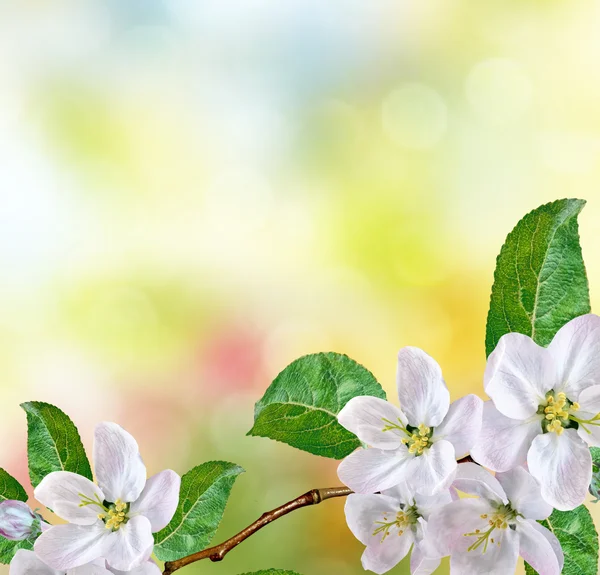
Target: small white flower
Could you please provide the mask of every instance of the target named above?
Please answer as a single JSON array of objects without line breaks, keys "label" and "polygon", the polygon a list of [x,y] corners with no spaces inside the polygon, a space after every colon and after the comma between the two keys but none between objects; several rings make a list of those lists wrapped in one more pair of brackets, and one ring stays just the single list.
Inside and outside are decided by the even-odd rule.
[{"label": "small white flower", "polygon": [[34,491],[35,498],[71,524],[51,526],[38,538],[34,547],[36,553],[46,564],[60,571],[67,571],[89,563],[103,557],[113,570],[129,571],[141,565],[150,557],[154,543],[152,533],[164,528],[172,518],[178,504],[180,477],[171,470],[162,471],[146,481],[146,471],[135,439],[115,423],[101,423],[96,427],[93,457],[98,487],[86,478],[70,472],[54,472],[46,476]]},{"label": "small white flower", "polygon": [[453,486],[460,490],[480,497],[459,499],[431,514],[429,524],[429,538],[441,556],[451,555],[451,575],[502,575],[515,572],[519,554],[538,572],[544,575],[560,575],[564,559],[560,544],[555,535],[537,522],[549,516],[553,509],[541,496],[539,483],[521,466],[505,473],[498,473],[495,478],[481,467],[471,463],[460,464]]},{"label": "small white flower", "polygon": [[354,536],[366,546],[362,559],[363,568],[382,575],[400,562],[407,554],[412,546],[411,563],[411,575],[429,575],[440,565],[440,558],[434,554],[431,558],[432,549],[428,537],[428,518],[436,509],[453,501],[448,489],[433,496],[413,495],[405,483],[379,494],[352,494],[348,496],[345,508],[345,512],[348,525]]},{"label": "small white flower", "polygon": [[[33,551],[21,550],[16,553],[11,562],[9,571],[10,575],[112,575],[110,574],[122,575],[125,573],[112,569],[108,569],[103,559],[98,559],[88,564],[66,571],[59,571],[51,568],[41,561]],[[152,560],[148,560],[140,566],[132,571],[126,572],[130,575],[160,575],[161,571],[158,567]]]},{"label": "small white flower", "polygon": [[387,489],[406,481],[413,492],[432,494],[448,485],[456,468],[456,459],[467,455],[481,427],[482,400],[474,395],[468,395],[449,405],[449,394],[439,366],[429,355],[417,348],[405,347],[398,353],[397,389],[402,409],[376,397],[364,396],[352,398],[339,413],[338,422],[371,448],[357,450],[344,459],[338,469],[338,476],[343,483],[358,493],[374,493]]},{"label": "small white flower", "polygon": [[570,510],[584,502],[591,479],[592,467],[588,445],[600,447],[600,317],[589,314],[574,319],[561,328],[547,348],[540,347],[529,337],[514,332],[503,336],[488,360],[484,378],[485,390],[492,400],[484,405],[482,433],[470,453],[475,460],[494,471],[505,471],[527,463],[530,472],[541,484],[543,497],[558,510]]}]

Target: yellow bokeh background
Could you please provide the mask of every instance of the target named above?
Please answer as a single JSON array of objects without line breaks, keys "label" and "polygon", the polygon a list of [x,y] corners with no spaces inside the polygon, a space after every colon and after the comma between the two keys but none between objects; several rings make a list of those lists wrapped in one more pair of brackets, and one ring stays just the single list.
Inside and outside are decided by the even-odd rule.
[{"label": "yellow bokeh background", "polygon": [[[336,464],[264,439],[244,436],[252,424],[253,405],[279,371],[301,354],[331,350],[345,353],[371,369],[394,400],[396,353],[404,345],[420,346],[440,362],[453,399],[471,391],[482,395],[485,323],[495,259],[507,233],[525,213],[543,203],[566,196],[589,200],[580,218],[581,239],[590,281],[593,310],[600,309],[600,4],[593,0],[428,0],[199,0],[8,0],[0,4],[0,382],[2,397],[0,465],[28,485],[25,418],[18,403],[37,399],[58,405],[74,419],[90,452],[95,422],[116,420],[137,438],[150,473],[169,467],[181,472],[209,459],[233,460],[248,471],[238,479],[216,541],[230,536],[262,513],[313,487],[337,485]],[[187,573],[232,575],[269,567],[292,569],[304,575],[361,574],[361,547],[345,526],[342,500],[295,513],[262,531],[218,564],[206,562],[187,568]],[[409,573],[404,563],[390,573]]]}]

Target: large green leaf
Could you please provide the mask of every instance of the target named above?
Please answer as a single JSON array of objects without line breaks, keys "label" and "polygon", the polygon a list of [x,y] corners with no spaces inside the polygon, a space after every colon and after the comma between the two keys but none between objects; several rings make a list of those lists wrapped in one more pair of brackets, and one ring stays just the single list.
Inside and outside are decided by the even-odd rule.
[{"label": "large green leaf", "polygon": [[91,469],[77,429],[68,416],[55,406],[41,402],[27,402],[20,405],[27,413],[28,433],[28,439],[27,443],[29,471],[32,484],[35,488],[47,474],[56,471],[69,471],[83,476],[92,479]]},{"label": "large green leaf", "polygon": [[236,464],[220,461],[211,461],[195,467],[182,477],[179,503],[174,516],[169,525],[154,535],[155,543],[154,552],[161,561],[171,561],[201,550],[207,547],[214,535],[221,521],[231,490],[236,479],[244,470]]},{"label": "large green leaf", "polygon": [[25,502],[27,501],[28,497],[23,486],[18,481],[2,468],[0,468],[0,501],[7,500],[19,500]]},{"label": "large green leaf", "polygon": [[5,564],[9,564],[16,553],[19,549],[32,550],[35,538],[18,541],[8,540],[0,536],[0,563]]},{"label": "large green leaf", "polygon": [[[598,537],[592,518],[586,507],[582,505],[572,511],[564,512],[555,510],[549,518],[539,523],[552,531],[558,539],[561,545],[565,559],[562,575],[598,575],[598,554],[599,550]],[[526,564],[526,575],[532,575],[537,573],[530,565]]]},{"label": "large green leaf", "polygon": [[497,259],[486,330],[486,351],[488,355],[492,352],[502,335],[511,332],[518,332],[529,336],[540,345],[548,345],[559,328],[575,317],[590,312],[588,283],[579,241],[577,217],[586,201],[575,199],[564,199],[543,205],[526,215],[508,236]]},{"label": "large green leaf", "polygon": [[271,569],[266,570],[262,570],[250,573],[246,573],[241,575],[300,575],[296,572],[287,570]]},{"label": "large green leaf", "polygon": [[255,406],[254,425],[247,435],[267,437],[290,445],[313,454],[338,459],[343,458],[360,446],[358,438],[338,423],[336,416],[350,399],[357,396],[368,395],[385,399],[385,393],[373,375],[365,368],[345,355],[334,353],[319,353],[302,357],[292,363],[279,374]]}]

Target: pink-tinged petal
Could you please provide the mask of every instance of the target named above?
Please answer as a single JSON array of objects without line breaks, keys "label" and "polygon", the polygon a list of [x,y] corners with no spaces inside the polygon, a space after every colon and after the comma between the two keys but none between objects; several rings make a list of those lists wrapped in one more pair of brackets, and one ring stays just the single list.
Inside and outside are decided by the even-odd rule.
[{"label": "pink-tinged petal", "polygon": [[415,544],[411,553],[410,568],[411,575],[430,575],[439,567],[441,560],[438,558],[430,558],[426,557],[421,548],[421,544]]},{"label": "pink-tinged petal", "polygon": [[369,570],[380,575],[390,570],[398,564],[407,554],[414,541],[414,537],[411,530],[407,530],[400,536],[395,532],[383,540],[376,541],[367,546],[361,558],[362,565],[365,570]]},{"label": "pink-tinged petal", "polygon": [[[102,511],[101,505],[105,498],[102,490],[86,478],[74,473],[63,471],[49,473],[34,490],[34,495],[36,499],[60,517],[72,523],[82,525],[92,525],[98,521],[97,515]],[[80,493],[88,498],[99,503],[98,505],[91,505],[80,506],[82,499]]]},{"label": "pink-tinged petal", "polygon": [[95,439],[93,451],[96,478],[108,501],[114,502],[119,499],[125,502],[133,502],[140,496],[146,481],[146,469],[139,452],[138,444],[132,436],[118,425],[114,423],[105,422],[97,425],[95,432]]},{"label": "pink-tinged petal", "polygon": [[370,545],[372,542],[379,543],[382,537],[381,534],[375,535],[373,534],[377,526],[376,522],[384,520],[384,517],[393,518],[400,509],[400,505],[398,501],[385,495],[371,494],[367,495],[359,494],[352,494],[347,497],[345,508],[345,515],[348,526],[356,538],[366,546]]},{"label": "pink-tinged petal", "polygon": [[449,555],[458,545],[463,543],[468,539],[464,534],[487,527],[487,520],[480,518],[484,514],[493,513],[493,508],[489,502],[483,499],[468,498],[454,501],[440,509],[431,515],[427,523],[427,537],[428,543],[435,551],[437,556],[441,557]]},{"label": "pink-tinged petal", "polygon": [[68,571],[66,575],[111,575],[110,571],[106,567],[106,563],[104,559],[99,559],[87,564]]},{"label": "pink-tinged petal", "polygon": [[557,380],[556,391],[564,391],[571,401],[578,401],[579,395],[584,388],[600,384],[600,317],[592,314],[587,314],[576,318],[570,321],[559,330],[547,348],[554,359],[557,371]]},{"label": "pink-tinged petal", "polygon": [[482,421],[483,401],[475,395],[471,394],[459,399],[451,404],[448,412],[441,424],[435,428],[433,435],[433,439],[445,439],[454,445],[456,458],[460,459],[468,454],[481,430]]},{"label": "pink-tinged petal", "polygon": [[[542,526],[538,524],[535,525],[548,533],[542,534],[538,528],[534,527],[534,521],[520,520],[517,525],[517,531],[519,538],[519,552],[523,559],[533,567],[535,571],[544,575],[560,575],[563,564],[563,558],[562,551],[557,555],[557,549],[560,549],[560,544],[554,535]],[[555,540],[554,544],[550,544],[550,537]]]},{"label": "pink-tinged petal", "polygon": [[10,564],[10,575],[63,575],[65,574],[51,568],[41,561],[33,551],[20,549],[15,554]]},{"label": "pink-tinged petal", "polygon": [[[32,535],[32,528],[37,519],[37,517],[25,502],[17,500],[5,500],[0,502],[0,535],[6,539],[16,541],[20,541],[26,539]],[[37,535],[37,525],[35,528]]]},{"label": "pink-tinged petal", "polygon": [[519,537],[513,529],[508,528],[494,531],[494,543],[489,543],[485,552],[483,545],[469,552],[465,548],[471,539],[464,536],[463,548],[453,551],[450,563],[452,575],[505,575],[515,573],[519,552]]},{"label": "pink-tinged petal", "polygon": [[111,568],[108,569],[116,575],[159,575],[162,573],[160,569],[152,559],[151,559],[139,565],[140,566],[129,571],[121,571]]},{"label": "pink-tinged petal", "polygon": [[590,452],[587,446],[579,437],[575,429],[566,429],[560,436],[555,433],[546,433],[535,438],[528,455],[528,469],[541,485],[542,497],[555,508],[562,511],[571,510],[582,504],[586,496],[592,473],[592,464]]},{"label": "pink-tinged petal", "polygon": [[419,515],[425,520],[429,520],[427,519],[440,508],[452,502],[454,499],[450,489],[444,489],[438,493],[431,495],[416,494],[414,498]]},{"label": "pink-tinged petal", "polygon": [[347,456],[338,467],[338,477],[343,483],[357,493],[373,493],[388,489],[407,479],[408,463],[413,456],[408,454],[407,448],[401,448],[396,450],[360,449]]},{"label": "pink-tinged petal", "polygon": [[529,337],[518,333],[508,333],[501,337],[494,351],[489,355],[484,377],[485,392],[492,398],[497,409],[506,416],[517,419],[526,419],[535,414],[539,406],[545,403],[546,394],[556,384],[554,363],[551,356],[546,349],[539,346]]},{"label": "pink-tinged petal", "polygon": [[595,415],[600,413],[600,385],[593,385],[582,390],[579,395],[578,402],[581,406],[581,410]]},{"label": "pink-tinged petal", "polygon": [[104,556],[105,545],[109,536],[109,532],[101,521],[97,521],[95,525],[79,525],[73,524],[57,525],[41,534],[34,544],[34,551],[42,561],[57,570],[66,571],[84,565]]},{"label": "pink-tinged petal", "polygon": [[483,415],[481,432],[470,452],[473,459],[482,465],[494,471],[506,471],[515,467],[525,464],[530,446],[535,437],[542,433],[541,422],[541,416],[535,415],[527,420],[520,420],[508,418],[499,412],[491,401],[486,401],[483,407]]},{"label": "pink-tinged petal", "polygon": [[452,486],[460,491],[467,494],[481,497],[487,500],[506,504],[508,501],[507,495],[500,482],[492,475],[480,466],[473,463],[462,463],[458,467]]},{"label": "pink-tinged petal", "polygon": [[454,453],[454,448],[452,444],[445,440],[441,440],[434,443],[429,449],[425,449],[422,455],[412,457],[407,474],[407,481],[411,489],[416,493],[421,493],[427,495],[431,495],[449,486],[457,466]]},{"label": "pink-tinged petal", "polygon": [[505,491],[512,508],[527,519],[540,520],[547,518],[552,512],[552,506],[543,499],[541,493],[541,487],[535,478],[522,467],[519,467],[512,470],[497,474],[496,478],[500,483]]},{"label": "pink-tinged petal", "polygon": [[141,514],[130,519],[127,523],[122,525],[118,530],[111,533],[106,544],[106,550],[104,557],[110,567],[122,571],[130,571],[138,567],[148,560],[152,552],[154,541],[151,529],[150,521]]},{"label": "pink-tinged petal", "polygon": [[147,482],[139,498],[131,504],[130,510],[131,514],[141,514],[148,518],[152,527],[152,532],[157,532],[165,527],[171,520],[177,508],[179,500],[179,495],[181,479],[178,474],[171,470],[165,470],[151,477]]},{"label": "pink-tinged petal", "polygon": [[556,557],[559,564],[561,571],[564,565],[564,554],[560,543],[556,536],[549,530],[536,521],[528,521],[529,525],[546,539],[550,545]]},{"label": "pink-tinged petal", "polygon": [[406,415],[410,424],[416,427],[422,423],[430,427],[436,427],[441,423],[449,409],[449,393],[440,368],[436,361],[423,351],[413,347],[405,347],[398,353],[397,385],[401,408]]},{"label": "pink-tinged petal", "polygon": [[390,426],[397,425],[405,427],[408,422],[405,415],[399,408],[384,400],[369,396],[359,396],[351,399],[338,414],[338,422],[345,428],[353,433],[362,441],[370,446],[381,449],[395,449],[401,444],[401,439],[407,437],[406,433],[401,430]]}]

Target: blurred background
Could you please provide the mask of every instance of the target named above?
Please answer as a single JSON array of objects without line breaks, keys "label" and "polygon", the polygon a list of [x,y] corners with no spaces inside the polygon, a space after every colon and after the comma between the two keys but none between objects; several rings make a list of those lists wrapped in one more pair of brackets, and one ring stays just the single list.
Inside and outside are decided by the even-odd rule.
[{"label": "blurred background", "polygon": [[[95,422],[117,420],[137,438],[150,473],[169,467],[181,473],[208,459],[225,459],[244,466],[215,541],[228,537],[264,512],[311,488],[337,485],[336,461],[321,459],[265,439],[247,437],[255,403],[278,372],[301,354],[331,350],[346,353],[372,370],[394,400],[396,350],[408,344],[422,347],[440,362],[453,397],[482,390],[485,321],[496,256],[508,232],[526,212],[545,202],[571,195],[589,200],[579,222],[595,311],[600,303],[600,35],[600,4],[595,0],[424,0],[131,0],[6,0],[0,4],[0,267],[0,366],[3,407],[0,425],[0,464],[27,485],[25,418],[18,403],[32,399],[55,403],[74,419],[90,451]],[[294,569],[304,575],[359,574],[362,548],[345,526],[342,500],[295,513],[256,535],[217,565],[202,561],[186,573],[229,575],[270,567]],[[391,573],[409,573],[405,564]]]}]

